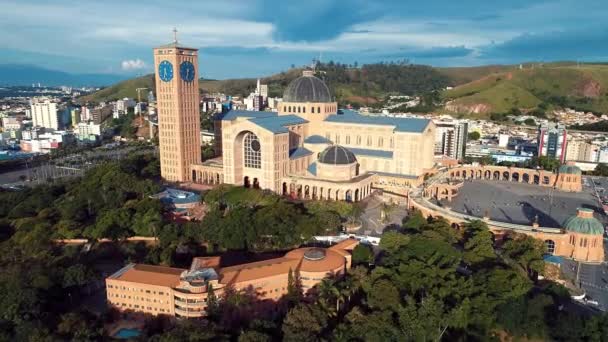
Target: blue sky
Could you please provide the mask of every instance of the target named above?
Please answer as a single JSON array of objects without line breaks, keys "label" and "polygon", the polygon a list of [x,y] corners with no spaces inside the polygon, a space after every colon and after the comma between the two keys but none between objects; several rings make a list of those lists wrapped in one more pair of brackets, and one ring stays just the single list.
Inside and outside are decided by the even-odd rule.
[{"label": "blue sky", "polygon": [[152,47],[172,41],[172,27],[177,27],[181,44],[199,48],[201,74],[208,78],[256,77],[286,70],[292,65],[303,65],[320,56],[323,61],[333,60],[345,63],[364,63],[402,59],[416,63],[440,66],[464,66],[532,61],[572,60],[591,61],[608,61],[608,4],[605,0],[423,0],[200,0],[196,1],[124,0],[1,0],[0,18],[0,64],[28,64],[75,73],[110,73],[128,76],[152,72]]}]

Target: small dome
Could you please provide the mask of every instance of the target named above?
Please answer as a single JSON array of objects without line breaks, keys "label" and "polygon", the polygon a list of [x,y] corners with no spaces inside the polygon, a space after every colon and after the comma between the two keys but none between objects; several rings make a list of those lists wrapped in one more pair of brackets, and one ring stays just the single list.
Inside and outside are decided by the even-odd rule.
[{"label": "small dome", "polygon": [[569,174],[580,175],[582,174],[581,170],[577,166],[571,165],[563,165],[559,167],[558,173],[561,174]]},{"label": "small dome", "polygon": [[304,71],[304,75],[292,81],[288,86],[284,92],[283,97],[283,102],[293,102],[298,103],[313,102],[318,103],[329,102],[333,102],[328,86],[320,79],[314,76],[311,71]]},{"label": "small dome", "polygon": [[306,260],[315,261],[321,260],[325,258],[326,254],[326,250],[319,248],[312,248],[304,252],[304,257]]},{"label": "small dome", "polygon": [[323,151],[319,155],[318,160],[320,163],[336,165],[345,165],[354,163],[357,161],[354,153],[346,148],[339,145],[333,145],[328,147]]},{"label": "small dome", "polygon": [[568,231],[584,234],[597,235],[602,235],[604,232],[604,228],[601,222],[593,216],[593,210],[589,209],[579,208],[576,215],[569,218],[564,222],[564,228]]}]

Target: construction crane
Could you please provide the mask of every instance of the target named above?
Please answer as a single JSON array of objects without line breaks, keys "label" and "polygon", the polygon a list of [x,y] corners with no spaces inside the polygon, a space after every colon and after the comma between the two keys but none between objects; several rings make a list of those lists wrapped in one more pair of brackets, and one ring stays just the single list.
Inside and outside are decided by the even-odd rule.
[{"label": "construction crane", "polygon": [[140,116],[142,115],[141,106],[141,95],[140,91],[143,90],[148,90],[148,88],[136,88],[136,89],[138,96],[138,103],[140,106],[140,110],[139,114]]}]

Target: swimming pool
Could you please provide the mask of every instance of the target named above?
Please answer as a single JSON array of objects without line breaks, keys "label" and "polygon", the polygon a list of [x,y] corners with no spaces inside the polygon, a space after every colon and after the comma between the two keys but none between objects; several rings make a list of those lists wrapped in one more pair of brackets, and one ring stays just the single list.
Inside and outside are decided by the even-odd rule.
[{"label": "swimming pool", "polygon": [[136,329],[122,328],[121,329],[117,331],[114,335],[115,338],[126,339],[137,337],[141,334],[141,331]]}]

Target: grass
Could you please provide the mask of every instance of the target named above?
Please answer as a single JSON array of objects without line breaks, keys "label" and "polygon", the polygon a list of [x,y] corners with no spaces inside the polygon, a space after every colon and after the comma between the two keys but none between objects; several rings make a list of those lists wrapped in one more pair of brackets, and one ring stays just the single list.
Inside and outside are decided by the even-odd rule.
[{"label": "grass", "polygon": [[543,102],[551,103],[555,97],[562,97],[565,101],[567,107],[601,113],[608,112],[608,66],[587,64],[579,66],[572,63],[557,63],[535,68],[528,66],[521,70],[515,69],[500,73],[496,73],[443,92],[443,99],[452,101],[451,109],[461,111],[465,108],[471,108],[483,105],[486,110],[482,114],[477,116],[486,117],[492,112],[506,112],[515,107],[522,109],[531,109]]}]

